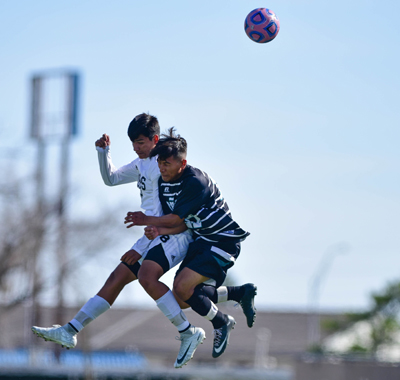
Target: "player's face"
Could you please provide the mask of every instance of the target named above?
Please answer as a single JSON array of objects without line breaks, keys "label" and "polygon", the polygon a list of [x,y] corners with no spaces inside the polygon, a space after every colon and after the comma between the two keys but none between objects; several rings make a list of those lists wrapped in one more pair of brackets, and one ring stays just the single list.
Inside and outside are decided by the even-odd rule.
[{"label": "player's face", "polygon": [[173,158],[172,156],[164,160],[158,159],[158,164],[160,171],[162,179],[167,182],[171,182],[177,180],[181,175],[186,166],[187,162],[184,158],[183,160]]},{"label": "player's face", "polygon": [[141,134],[140,134],[137,139],[134,140],[132,144],[135,152],[139,157],[139,158],[143,159],[148,158],[151,150],[153,149],[157,142],[159,138],[156,134],[153,139],[150,139]]}]

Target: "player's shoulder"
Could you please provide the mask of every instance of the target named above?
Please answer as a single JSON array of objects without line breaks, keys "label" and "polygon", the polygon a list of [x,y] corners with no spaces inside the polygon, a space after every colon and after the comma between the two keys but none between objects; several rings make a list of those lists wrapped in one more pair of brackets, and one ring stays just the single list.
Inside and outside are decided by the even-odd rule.
[{"label": "player's shoulder", "polygon": [[195,186],[206,186],[209,182],[207,174],[201,170],[195,167],[188,165],[187,166],[181,178],[185,183],[186,185]]},{"label": "player's shoulder", "polygon": [[194,167],[188,164],[185,170],[185,173],[188,177],[198,181],[208,180],[209,176],[205,172],[198,168]]},{"label": "player's shoulder", "polygon": [[150,179],[158,179],[158,178],[160,174],[158,165],[156,157],[155,157],[143,159],[137,158],[136,161],[136,165],[140,173]]},{"label": "player's shoulder", "polygon": [[136,168],[138,171],[140,166],[140,161],[142,161],[138,158],[135,159],[126,165],[129,166]]},{"label": "player's shoulder", "polygon": [[149,158],[150,162],[149,163],[149,171],[153,179],[157,179],[160,177],[160,173],[158,164],[157,157],[153,157]]},{"label": "player's shoulder", "polygon": [[145,159],[137,158],[131,163],[134,163],[138,168],[142,168],[148,170],[153,168],[154,167],[158,166],[157,163],[157,161],[154,161],[154,158],[147,158]]}]

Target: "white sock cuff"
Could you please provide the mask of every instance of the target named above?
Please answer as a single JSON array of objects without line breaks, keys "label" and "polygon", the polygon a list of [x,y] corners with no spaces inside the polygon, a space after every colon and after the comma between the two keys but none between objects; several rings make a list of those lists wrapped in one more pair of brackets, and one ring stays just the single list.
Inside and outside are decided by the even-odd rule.
[{"label": "white sock cuff", "polygon": [[211,308],[205,317],[206,319],[211,321],[216,315],[218,311],[218,309],[214,303],[212,301],[211,303]]},{"label": "white sock cuff", "polygon": [[226,286],[222,286],[218,288],[217,287],[218,303],[223,302],[229,301],[228,300],[228,290]]}]

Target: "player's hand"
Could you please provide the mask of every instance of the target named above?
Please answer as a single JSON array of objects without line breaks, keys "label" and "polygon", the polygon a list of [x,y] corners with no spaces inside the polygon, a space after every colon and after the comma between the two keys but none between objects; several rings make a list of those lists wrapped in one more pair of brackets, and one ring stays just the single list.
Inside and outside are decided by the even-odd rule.
[{"label": "player's hand", "polygon": [[95,146],[99,147],[104,148],[111,145],[110,138],[107,134],[103,134],[102,137],[95,142]]},{"label": "player's hand", "polygon": [[158,236],[160,235],[158,230],[157,227],[153,226],[148,226],[144,228],[145,233],[145,235],[149,240],[153,240]]},{"label": "player's hand", "polygon": [[142,212],[138,212],[128,212],[126,218],[125,216],[125,220],[124,224],[129,224],[125,227],[127,228],[130,228],[134,226],[144,226],[148,224],[147,222],[146,224],[146,215]]},{"label": "player's hand", "polygon": [[133,265],[134,264],[142,257],[139,253],[134,250],[129,250],[121,257],[121,261],[129,265]]}]

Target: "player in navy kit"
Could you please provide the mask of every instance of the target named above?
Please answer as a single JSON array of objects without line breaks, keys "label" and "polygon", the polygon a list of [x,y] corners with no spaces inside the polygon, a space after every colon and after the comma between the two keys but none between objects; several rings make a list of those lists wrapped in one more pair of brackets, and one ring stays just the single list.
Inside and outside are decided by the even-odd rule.
[{"label": "player in navy kit", "polygon": [[172,127],[168,135],[164,135],[150,154],[151,158],[157,156],[161,177],[159,181],[159,195],[164,214],[162,217],[147,216],[140,212],[128,213],[124,221],[130,228],[134,225],[146,225],[146,235],[151,239],[166,233],[169,229],[184,223],[193,233],[195,241],[189,245],[189,250],[177,273],[174,283],[174,292],[182,308],[190,306],[196,312],[212,322],[214,329],[214,342],[212,356],[216,358],[224,352],[228,343],[230,333],[236,323],[232,316],[221,313],[215,304],[224,300],[234,300],[240,303],[246,316],[248,326],[252,327],[255,317],[254,298],[257,289],[252,283],[237,287],[221,287],[228,269],[233,266],[240,253],[240,243],[250,234],[245,231],[233,220],[227,204],[223,198],[215,182],[204,172],[187,164],[186,157],[187,145],[185,139],[175,134]]}]

